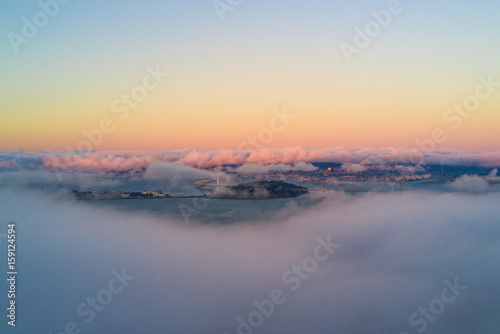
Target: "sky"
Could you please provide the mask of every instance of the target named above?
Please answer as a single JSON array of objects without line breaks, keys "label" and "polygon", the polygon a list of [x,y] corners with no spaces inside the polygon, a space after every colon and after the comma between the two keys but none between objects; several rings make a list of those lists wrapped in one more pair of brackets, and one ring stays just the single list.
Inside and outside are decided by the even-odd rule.
[{"label": "sky", "polygon": [[[500,124],[500,84],[484,87],[484,81],[500,82],[500,50],[498,43],[500,2],[491,0],[474,3],[468,1],[402,1],[395,7],[388,1],[371,0],[353,3],[345,1],[245,1],[219,13],[211,0],[171,1],[70,1],[55,8],[51,0],[41,0],[52,16],[41,14],[42,6],[36,1],[3,2],[0,8],[0,151],[74,150],[86,140],[95,151],[118,150],[236,149],[251,136],[261,138],[261,147],[304,147],[315,149],[326,147],[392,147],[415,148],[418,142],[433,140],[428,148],[474,151],[500,151],[497,129]],[[369,44],[347,58],[340,45],[355,47],[356,28],[373,27],[373,13],[395,8],[389,22],[371,35]],[[295,116],[275,131],[276,110],[286,110]],[[451,108],[466,102],[478,102],[471,111],[459,114]],[[120,99],[133,93],[146,92],[128,106]],[[36,20],[40,26],[34,31],[24,27]],[[155,81],[150,72],[162,73]],[[483,98],[474,100],[478,90]]]}]

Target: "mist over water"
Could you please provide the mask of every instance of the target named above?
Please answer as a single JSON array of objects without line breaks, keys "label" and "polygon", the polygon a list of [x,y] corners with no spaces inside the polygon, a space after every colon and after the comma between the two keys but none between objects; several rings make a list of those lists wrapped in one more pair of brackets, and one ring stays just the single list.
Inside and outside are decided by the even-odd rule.
[{"label": "mist over water", "polygon": [[468,334],[500,334],[500,84],[500,50],[498,43],[500,0],[478,1],[263,1],[238,0],[118,1],[21,0],[1,2],[0,69],[0,300],[3,310],[0,334]]},{"label": "mist over water", "polygon": [[[278,205],[277,213],[254,219],[253,224],[187,224],[179,219],[147,210],[124,210],[118,207],[73,200],[59,193],[5,188],[0,191],[0,210],[5,224],[10,221],[17,222],[18,266],[18,323],[16,333],[61,333],[68,322],[75,322],[82,333],[222,333],[308,333],[416,333],[426,325],[424,333],[497,333],[499,328],[500,220],[499,193],[439,193],[435,192],[373,193],[355,196],[334,192],[303,205],[297,200],[290,200]],[[77,315],[77,307],[108,287],[114,271],[133,277],[119,294],[112,294],[112,299],[90,322],[89,305],[82,308],[86,316]],[[409,317],[441,296],[446,281],[453,283],[455,279],[466,288],[431,321],[420,315],[414,318],[420,325],[410,326]],[[257,310],[255,304],[267,300],[275,289],[281,290],[285,299],[257,328],[239,328],[238,317],[248,323],[248,316]],[[292,265],[301,265],[315,254],[319,238],[324,241],[329,239],[340,246],[310,273],[293,274]],[[250,211],[266,211],[265,206],[273,201],[218,201],[236,203]],[[199,212],[208,216],[219,206],[211,204]],[[6,282],[2,281],[0,288],[6,292]],[[7,272],[3,260],[0,269]]]}]

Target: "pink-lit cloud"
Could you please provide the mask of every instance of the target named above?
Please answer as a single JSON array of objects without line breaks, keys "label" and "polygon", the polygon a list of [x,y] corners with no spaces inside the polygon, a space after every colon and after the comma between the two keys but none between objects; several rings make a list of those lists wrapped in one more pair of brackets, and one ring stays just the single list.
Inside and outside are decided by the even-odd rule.
[{"label": "pink-lit cloud", "polygon": [[211,168],[226,165],[236,165],[241,166],[247,164],[278,165],[282,164],[295,165],[299,163],[332,162],[342,164],[354,164],[362,166],[373,165],[395,165],[408,164],[412,165],[473,166],[478,166],[495,168],[500,166],[500,152],[419,151],[407,149],[388,148],[384,149],[350,148],[336,147],[338,148],[310,149],[298,147],[288,148],[271,148],[247,151],[233,150],[216,150],[212,151],[196,150],[162,151],[163,152],[147,151],[120,152],[116,151],[102,152],[70,152],[52,151],[36,153],[12,152],[0,152],[0,169],[28,170],[74,170],[126,171],[136,169],[145,169],[152,163],[156,161],[170,163],[177,163],[195,168]]}]

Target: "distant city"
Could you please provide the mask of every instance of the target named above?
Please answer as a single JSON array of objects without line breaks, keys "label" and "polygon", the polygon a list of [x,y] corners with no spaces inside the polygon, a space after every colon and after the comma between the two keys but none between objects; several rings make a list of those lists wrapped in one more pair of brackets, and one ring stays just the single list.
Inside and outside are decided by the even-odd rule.
[{"label": "distant city", "polygon": [[[428,184],[443,184],[450,183],[462,176],[469,174],[481,176],[490,184],[500,184],[500,179],[497,175],[498,170],[489,168],[472,166],[432,166],[396,165],[392,166],[382,165],[351,165],[347,166],[335,163],[313,163],[315,170],[309,171],[268,171],[264,173],[238,173],[238,165],[224,165],[221,169],[227,176],[223,183],[218,177],[194,182],[193,189],[197,189],[202,192],[195,195],[179,196],[172,196],[159,190],[117,191],[72,191],[77,200],[152,199],[182,198],[245,199],[265,199],[289,197],[295,197],[310,193],[308,188],[295,185],[284,181],[301,184],[307,184],[325,187],[346,187],[346,192],[366,192],[372,190],[362,189],[356,190],[357,185],[363,182],[397,183],[398,187],[388,191],[403,191],[403,182],[410,182],[421,181]],[[140,179],[145,177],[145,169],[136,169],[128,172],[109,172],[107,177],[116,178]],[[237,180],[261,180],[252,182],[237,184]]]},{"label": "distant city", "polygon": [[[318,169],[311,171],[268,171],[264,173],[239,173],[235,170],[240,166],[236,165],[227,165],[221,166],[221,170],[233,179],[244,178],[250,178],[258,180],[265,180],[290,181],[299,183],[310,184],[336,186],[352,186],[356,182],[406,182],[427,180],[433,183],[446,183],[451,182],[460,177],[467,174],[482,176],[486,178],[490,184],[496,184],[500,183],[500,177],[491,174],[493,169],[479,166],[451,166],[429,165],[370,165],[362,166],[362,170],[356,171],[350,170],[341,164],[324,162],[311,164]],[[119,172],[109,172],[107,176],[119,178],[143,178],[145,173],[146,169],[136,169],[131,171]],[[214,180],[196,182],[201,185],[204,182],[208,184],[214,181]],[[210,171],[214,169],[206,169]]]}]

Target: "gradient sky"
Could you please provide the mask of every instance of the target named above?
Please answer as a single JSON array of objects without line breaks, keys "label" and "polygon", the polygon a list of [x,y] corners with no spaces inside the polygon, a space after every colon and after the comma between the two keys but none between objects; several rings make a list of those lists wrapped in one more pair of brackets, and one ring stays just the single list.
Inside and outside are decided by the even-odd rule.
[{"label": "gradient sky", "polygon": [[[104,135],[102,144],[93,146],[94,150],[157,150],[191,148],[202,149],[235,148],[250,135],[256,135],[271,122],[274,108],[281,109],[285,106],[298,116],[281,132],[276,134],[269,147],[300,146],[315,148],[335,146],[398,147],[416,147],[415,140],[427,139],[435,128],[442,128],[449,137],[436,148],[468,150],[500,151],[498,131],[500,124],[500,90],[480,105],[479,109],[456,130],[442,120],[445,111],[475,92],[479,76],[500,79],[500,48],[498,44],[500,1],[487,0],[476,3],[468,1],[401,1],[403,8],[361,54],[353,56],[353,64],[348,64],[339,46],[342,42],[353,44],[355,26],[362,27],[371,20],[370,11],[387,8],[389,1],[370,0],[359,3],[340,1],[246,0],[220,20],[210,0],[170,1],[89,1],[69,2],[27,43],[14,52],[7,36],[10,32],[21,34],[23,16],[30,19],[40,8],[36,1],[3,2],[0,6],[0,151],[18,150],[33,151],[73,148],[85,138],[81,130],[96,128],[103,118],[110,118],[117,129]],[[110,110],[113,101],[142,82],[147,66],[154,67],[158,64],[170,73],[169,77],[123,120]]]}]

